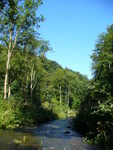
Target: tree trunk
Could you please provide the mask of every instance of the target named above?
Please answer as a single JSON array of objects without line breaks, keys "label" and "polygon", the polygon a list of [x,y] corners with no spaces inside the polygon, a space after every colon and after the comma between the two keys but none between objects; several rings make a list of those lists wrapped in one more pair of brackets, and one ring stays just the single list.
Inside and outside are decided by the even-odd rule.
[{"label": "tree trunk", "polygon": [[30,99],[32,102],[32,98],[33,86],[33,67],[31,70],[31,79],[30,92]]},{"label": "tree trunk", "polygon": [[[15,45],[16,45],[17,35],[18,34],[18,31],[16,32],[15,39],[14,39],[14,43],[12,44],[12,30],[10,31],[9,48],[8,48],[8,55],[7,54],[6,71],[5,71],[5,79],[4,79],[4,99],[6,99],[7,98],[7,83],[8,83],[8,72],[9,72],[10,57],[11,58],[12,50],[15,48]],[[10,93],[9,96],[10,96]],[[12,45],[13,45],[13,46]]]},{"label": "tree trunk", "polygon": [[[11,77],[12,76],[8,75],[8,82],[9,80],[8,85],[8,100],[10,98],[11,92]],[[10,66],[9,64],[9,68],[10,70]]]},{"label": "tree trunk", "polygon": [[31,77],[30,81],[31,79],[30,83],[31,81],[30,86],[30,99],[32,102],[32,97],[33,91],[36,85],[35,78],[35,72],[32,66],[31,71]]},{"label": "tree trunk", "polygon": [[9,84],[8,91],[8,100],[10,98],[11,92],[11,88]]},{"label": "tree trunk", "polygon": [[61,85],[60,88],[60,107],[62,103],[62,96],[61,89]]},{"label": "tree trunk", "polygon": [[69,106],[70,98],[69,100],[70,96],[70,87],[68,85],[68,92],[67,96],[68,94],[67,102],[67,106]]},{"label": "tree trunk", "polygon": [[9,64],[10,64],[11,52],[12,38],[12,30],[10,33],[10,38],[8,52],[7,61],[6,66],[6,70],[4,84],[4,99],[8,98],[7,97],[7,88],[8,78]]},{"label": "tree trunk", "polygon": [[28,75],[27,75],[25,83],[25,85],[24,96],[24,100],[26,104],[27,103],[27,99],[28,89]]}]

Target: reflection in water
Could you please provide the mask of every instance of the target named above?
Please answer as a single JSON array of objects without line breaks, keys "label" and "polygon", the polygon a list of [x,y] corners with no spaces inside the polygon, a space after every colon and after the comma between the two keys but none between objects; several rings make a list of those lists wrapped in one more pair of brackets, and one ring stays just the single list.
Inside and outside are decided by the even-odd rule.
[{"label": "reflection in water", "polygon": [[95,147],[89,145],[82,142],[82,138],[80,134],[78,132],[74,132],[72,129],[68,128],[68,120],[56,120],[58,121],[53,121],[43,125],[37,128],[29,128],[16,130],[12,132],[10,131],[1,131],[0,134],[0,150],[95,150]]},{"label": "reflection in water", "polygon": [[27,132],[29,133],[24,133],[24,131],[13,132],[7,131],[2,131],[0,134],[0,150],[39,150],[41,147],[42,142],[41,141],[39,137],[38,136],[34,136],[32,131],[31,133]]}]

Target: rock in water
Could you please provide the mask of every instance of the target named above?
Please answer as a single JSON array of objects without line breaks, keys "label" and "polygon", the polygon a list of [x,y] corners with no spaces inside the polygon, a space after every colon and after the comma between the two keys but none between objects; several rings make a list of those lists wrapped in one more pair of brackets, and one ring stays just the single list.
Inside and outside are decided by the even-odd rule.
[{"label": "rock in water", "polygon": [[70,135],[71,133],[71,131],[67,130],[65,131],[64,132],[64,133]]}]

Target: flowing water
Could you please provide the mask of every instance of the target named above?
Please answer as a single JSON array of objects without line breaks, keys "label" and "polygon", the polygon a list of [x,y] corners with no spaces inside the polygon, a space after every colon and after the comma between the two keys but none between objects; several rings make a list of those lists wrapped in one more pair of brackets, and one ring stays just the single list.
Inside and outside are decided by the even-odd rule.
[{"label": "flowing water", "polygon": [[64,119],[66,120],[57,120],[44,124],[39,127],[35,128],[28,128],[16,130],[11,132],[12,131],[1,131],[0,134],[0,150],[96,150],[96,148],[83,142],[82,137],[79,133],[72,130],[69,125],[68,119]]}]

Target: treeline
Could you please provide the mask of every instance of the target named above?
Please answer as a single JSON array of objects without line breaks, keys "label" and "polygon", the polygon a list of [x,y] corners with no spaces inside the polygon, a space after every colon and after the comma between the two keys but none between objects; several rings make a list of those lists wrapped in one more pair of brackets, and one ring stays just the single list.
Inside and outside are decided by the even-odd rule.
[{"label": "treeline", "polygon": [[113,25],[112,25],[107,28],[107,32],[105,33],[100,34],[98,39],[96,45],[94,52],[91,57],[92,59],[92,68],[94,77],[93,78],[90,83],[89,87],[87,89],[87,93],[85,98],[81,103],[77,116],[77,117],[74,122],[75,124],[75,128],[82,132],[88,141],[101,145],[102,150],[112,150],[113,148]]},{"label": "treeline", "polygon": [[86,86],[88,85],[88,81],[87,77],[80,74],[81,73],[74,72],[68,69],[69,68],[64,69],[59,65],[56,62],[48,60],[45,55],[50,49],[48,41],[43,40],[39,35],[38,30],[41,22],[45,20],[43,16],[37,16],[38,12],[38,7],[42,4],[41,0],[33,1],[35,0],[8,0],[6,1],[4,0],[0,2],[0,58],[0,128],[14,128],[20,126],[26,126],[36,125],[43,122],[48,121],[52,119],[65,118],[67,115],[69,109],[76,109],[80,105],[80,101],[83,101],[85,93]]},{"label": "treeline", "polygon": [[7,99],[3,100],[4,83],[5,65],[6,61],[4,56],[7,55],[7,51],[5,51],[1,46],[0,57],[0,78],[1,76],[0,83],[0,97],[1,101],[0,108],[0,123],[1,121],[0,128],[12,128],[18,126],[29,125],[33,125],[54,119],[64,118],[67,117],[69,109],[75,110],[83,99],[85,90],[88,83],[88,79],[84,76],[77,72],[74,72],[68,69],[69,68],[64,69],[58,64],[56,62],[48,60],[45,56],[41,56],[33,55],[25,51],[16,50],[15,57],[12,56],[10,64],[9,75],[8,85],[7,95]]}]

